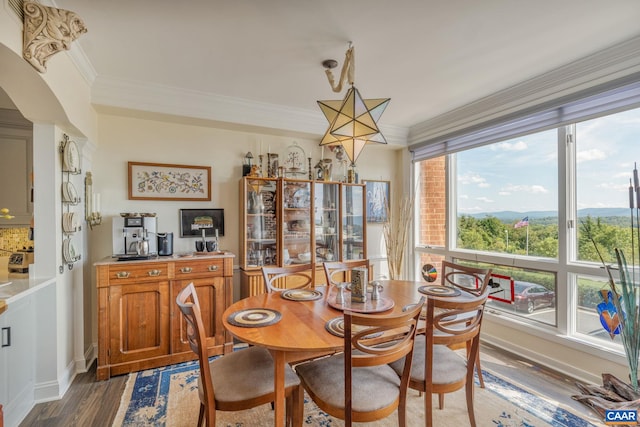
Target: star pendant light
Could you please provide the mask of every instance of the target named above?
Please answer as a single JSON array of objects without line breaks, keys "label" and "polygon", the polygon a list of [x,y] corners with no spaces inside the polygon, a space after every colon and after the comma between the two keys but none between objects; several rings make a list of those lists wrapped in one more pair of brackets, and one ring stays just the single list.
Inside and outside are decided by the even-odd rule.
[{"label": "star pendant light", "polygon": [[386,140],[378,128],[377,123],[390,101],[391,98],[363,99],[353,82],[353,47],[350,46],[347,52],[339,83],[336,88],[330,69],[337,65],[336,61],[328,60],[323,62],[330,83],[334,91],[339,92],[343,81],[347,76],[351,85],[343,100],[336,100],[318,101],[319,106],[330,124],[320,143],[321,146],[342,145],[353,166],[367,143],[378,143],[387,144]]}]

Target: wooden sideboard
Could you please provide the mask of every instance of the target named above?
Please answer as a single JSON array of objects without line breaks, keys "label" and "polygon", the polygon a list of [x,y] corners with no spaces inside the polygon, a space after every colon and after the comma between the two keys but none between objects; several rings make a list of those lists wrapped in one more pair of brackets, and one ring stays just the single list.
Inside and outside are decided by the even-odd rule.
[{"label": "wooden sideboard", "polygon": [[233,338],[223,327],[221,315],[232,302],[233,292],[232,284],[234,255],[229,253],[214,255],[162,258],[140,261],[115,261],[110,258],[95,264],[98,293],[98,353],[97,380],[104,380],[116,375],[196,359],[196,354],[192,352],[186,338],[186,323],[175,302],[176,296],[183,287],[192,282],[196,288],[207,336],[210,356],[231,352],[233,348]]}]

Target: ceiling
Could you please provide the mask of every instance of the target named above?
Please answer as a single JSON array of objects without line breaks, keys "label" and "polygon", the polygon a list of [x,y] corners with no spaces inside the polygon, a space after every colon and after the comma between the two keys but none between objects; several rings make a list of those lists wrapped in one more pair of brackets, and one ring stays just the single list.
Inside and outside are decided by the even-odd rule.
[{"label": "ceiling", "polygon": [[391,97],[391,102],[379,122],[383,126],[407,128],[640,34],[640,2],[636,0],[618,0],[614,3],[598,0],[446,0],[400,0],[395,2],[371,0],[191,0],[182,2],[158,0],[56,0],[57,7],[74,11],[83,19],[88,29],[77,42],[95,71],[95,82],[129,85],[137,83],[183,91],[190,94],[214,95],[276,106],[283,112],[294,109],[323,117],[315,101],[343,98],[331,90],[320,62],[329,58],[338,60],[336,79],[350,40],[355,48],[355,83],[364,98]]}]

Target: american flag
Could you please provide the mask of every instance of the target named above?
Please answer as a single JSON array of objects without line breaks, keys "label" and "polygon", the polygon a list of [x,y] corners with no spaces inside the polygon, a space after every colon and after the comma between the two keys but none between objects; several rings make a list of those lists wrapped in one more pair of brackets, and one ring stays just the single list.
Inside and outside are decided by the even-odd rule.
[{"label": "american flag", "polygon": [[515,229],[527,226],[529,225],[528,215],[527,217],[525,217],[517,223],[514,226]]}]

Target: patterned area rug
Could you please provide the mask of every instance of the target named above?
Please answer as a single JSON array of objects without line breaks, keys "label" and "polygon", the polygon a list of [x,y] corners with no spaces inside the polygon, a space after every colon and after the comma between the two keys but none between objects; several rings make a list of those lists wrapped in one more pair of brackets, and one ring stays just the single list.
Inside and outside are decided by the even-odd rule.
[{"label": "patterned area rug", "polygon": [[[130,374],[113,426],[165,426],[170,427],[195,426],[197,422],[199,403],[197,390],[198,362],[187,362],[179,364]],[[476,387],[474,397],[477,426],[510,427],[534,427],[545,426],[586,427],[595,425],[571,411],[486,371],[483,371],[486,389]],[[248,411],[234,412],[217,411],[217,426],[234,427],[256,427],[273,425],[273,413],[269,404]],[[434,425],[455,427],[469,425],[464,394],[463,390],[445,396],[445,410],[437,410],[437,399],[434,395]],[[344,425],[342,421],[331,417],[317,408],[306,396],[303,426],[319,426],[338,427]],[[424,427],[423,410],[423,399],[413,389],[409,393],[407,413],[409,426]],[[386,419],[373,423],[355,425],[397,426],[397,415],[393,414]]]}]

